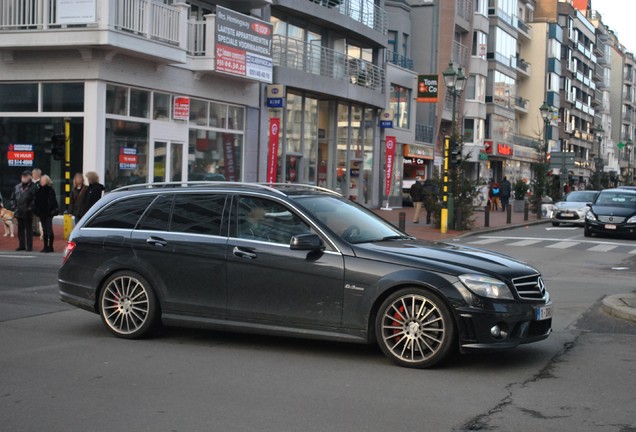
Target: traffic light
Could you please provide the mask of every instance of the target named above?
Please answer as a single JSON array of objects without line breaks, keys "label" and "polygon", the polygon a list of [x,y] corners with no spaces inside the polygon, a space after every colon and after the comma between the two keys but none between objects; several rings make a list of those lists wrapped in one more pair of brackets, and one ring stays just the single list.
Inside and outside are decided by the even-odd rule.
[{"label": "traffic light", "polygon": [[459,164],[461,160],[461,155],[459,149],[456,147],[451,150],[450,155],[450,162],[451,166],[455,166]]},{"label": "traffic light", "polygon": [[63,134],[56,134],[51,137],[50,152],[46,152],[51,154],[55,160],[63,160],[65,156],[66,144],[66,136]]}]

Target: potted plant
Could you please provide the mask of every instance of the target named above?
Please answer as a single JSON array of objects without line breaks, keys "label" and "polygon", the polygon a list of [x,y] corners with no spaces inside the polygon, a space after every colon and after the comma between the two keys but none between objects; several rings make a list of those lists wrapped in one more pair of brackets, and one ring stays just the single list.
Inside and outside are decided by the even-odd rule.
[{"label": "potted plant", "polygon": [[529,185],[521,179],[515,181],[513,188],[514,194],[513,207],[513,211],[519,213],[524,211],[525,203],[525,199],[527,195],[529,189]]}]

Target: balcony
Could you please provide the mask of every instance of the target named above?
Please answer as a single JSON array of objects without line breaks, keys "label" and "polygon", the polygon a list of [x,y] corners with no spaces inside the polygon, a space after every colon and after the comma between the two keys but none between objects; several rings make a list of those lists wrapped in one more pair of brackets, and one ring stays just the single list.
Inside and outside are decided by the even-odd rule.
[{"label": "balcony", "polygon": [[401,55],[397,53],[392,51],[386,50],[385,53],[385,61],[406,69],[414,70],[414,64],[412,59]]},{"label": "balcony", "polygon": [[452,48],[452,54],[451,58],[452,62],[461,66],[465,68],[468,64],[469,54],[469,48],[457,41],[453,41]]},{"label": "balcony", "polygon": [[540,141],[539,139],[530,137],[525,135],[517,134],[513,133],[511,137],[514,144],[529,148],[537,149]]},{"label": "balcony", "polygon": [[523,75],[527,77],[530,77],[532,71],[530,63],[529,63],[522,59],[518,59],[516,65],[517,71]]},{"label": "balcony", "polygon": [[528,113],[529,105],[529,100],[521,97],[516,97],[515,99],[514,97],[515,105],[515,109],[523,113]]},{"label": "balcony", "polygon": [[531,27],[524,21],[518,18],[517,23],[517,28],[519,35],[524,36],[527,40],[531,39]]},{"label": "balcony", "polygon": [[380,93],[384,92],[385,75],[383,68],[358,58],[348,56],[341,52],[321,46],[316,45],[292,38],[276,35],[273,39],[273,62],[274,66],[296,70],[305,73],[325,77],[344,82]]},{"label": "balcony", "polygon": [[92,48],[104,48],[114,53],[123,52],[165,63],[184,63],[186,56],[188,6],[184,4],[167,5],[158,0],[96,0],[94,9],[87,10],[81,18],[72,17],[73,13],[59,8],[57,0],[2,0],[0,7],[0,48],[9,51],[28,48],[76,48],[83,51],[83,56],[89,56]]},{"label": "balcony", "polygon": [[433,126],[426,124],[417,123],[415,131],[415,141],[418,142],[433,143]]}]

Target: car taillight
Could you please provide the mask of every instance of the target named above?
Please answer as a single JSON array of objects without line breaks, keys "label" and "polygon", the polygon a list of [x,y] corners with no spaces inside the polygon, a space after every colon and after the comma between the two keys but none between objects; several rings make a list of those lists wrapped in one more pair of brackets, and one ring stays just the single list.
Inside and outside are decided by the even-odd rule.
[{"label": "car taillight", "polygon": [[71,241],[69,241],[64,251],[63,258],[63,263],[65,263],[68,258],[69,258],[76,246],[76,243]]}]

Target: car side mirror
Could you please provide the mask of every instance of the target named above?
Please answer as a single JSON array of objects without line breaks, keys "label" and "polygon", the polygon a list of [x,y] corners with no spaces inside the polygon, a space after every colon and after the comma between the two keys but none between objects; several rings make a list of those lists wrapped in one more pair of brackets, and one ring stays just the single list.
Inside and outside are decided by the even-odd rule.
[{"label": "car side mirror", "polygon": [[592,207],[593,203],[589,202],[585,204],[587,207]]},{"label": "car side mirror", "polygon": [[324,249],[324,244],[321,238],[317,234],[310,233],[306,234],[300,234],[292,237],[290,243],[290,250],[307,251],[318,251]]}]

